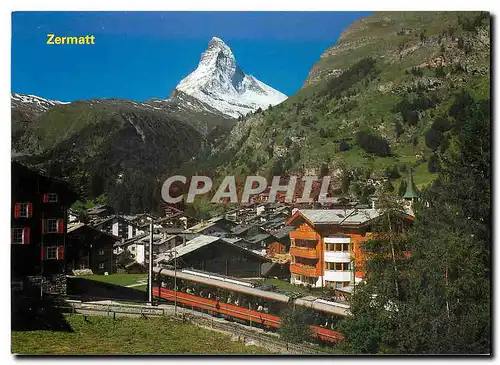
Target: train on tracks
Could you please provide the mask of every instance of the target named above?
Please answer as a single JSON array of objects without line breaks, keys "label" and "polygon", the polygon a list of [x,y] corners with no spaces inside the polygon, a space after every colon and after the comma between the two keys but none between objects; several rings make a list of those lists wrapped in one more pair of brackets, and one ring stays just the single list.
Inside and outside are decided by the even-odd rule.
[{"label": "train on tracks", "polygon": [[297,297],[267,290],[252,283],[245,281],[196,270],[174,270],[167,268],[155,267],[153,279],[153,295],[157,301],[175,302],[179,306],[207,313],[216,316],[222,316],[227,319],[253,326],[270,329],[277,329],[280,325],[280,315],[287,306],[309,308],[309,324],[313,339],[329,342],[338,342],[343,339],[343,335],[334,329],[341,318],[348,315],[348,305],[311,296]]}]

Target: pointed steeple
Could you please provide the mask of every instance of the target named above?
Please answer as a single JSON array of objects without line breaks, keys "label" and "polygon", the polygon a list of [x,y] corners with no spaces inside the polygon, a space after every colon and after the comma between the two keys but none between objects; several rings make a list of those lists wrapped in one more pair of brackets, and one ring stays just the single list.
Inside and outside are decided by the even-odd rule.
[{"label": "pointed steeple", "polygon": [[416,187],[413,180],[413,170],[411,167],[409,170],[409,174],[406,192],[405,193],[403,197],[405,199],[412,199],[410,200],[416,199],[419,197],[417,188]]}]

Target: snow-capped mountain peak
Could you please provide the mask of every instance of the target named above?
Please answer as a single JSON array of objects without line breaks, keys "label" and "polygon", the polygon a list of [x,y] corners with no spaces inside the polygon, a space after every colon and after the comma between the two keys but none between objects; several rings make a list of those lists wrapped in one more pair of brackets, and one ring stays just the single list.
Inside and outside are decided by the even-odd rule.
[{"label": "snow-capped mountain peak", "polygon": [[238,66],[234,55],[229,47],[220,38],[214,37],[209,41],[207,50],[203,52],[197,68],[177,85],[176,89],[197,99],[220,111],[224,114],[235,118],[260,108],[265,109],[270,105],[276,105],[285,100],[287,96],[258,80],[253,76],[245,74]]}]

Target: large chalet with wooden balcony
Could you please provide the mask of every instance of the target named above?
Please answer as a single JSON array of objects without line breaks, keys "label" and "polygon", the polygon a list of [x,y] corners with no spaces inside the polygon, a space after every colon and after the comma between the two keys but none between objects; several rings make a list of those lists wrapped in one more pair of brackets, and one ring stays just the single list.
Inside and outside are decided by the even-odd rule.
[{"label": "large chalet with wooden balcony", "polygon": [[65,293],[66,289],[65,262],[66,224],[68,217],[68,208],[76,201],[77,196],[65,183],[13,161],[11,165],[12,200],[11,215],[11,273],[12,289],[16,292],[23,292],[27,294],[32,290],[40,294],[40,283],[43,283],[43,292],[54,293]]},{"label": "large chalet with wooden balcony", "polygon": [[[373,234],[373,224],[381,215],[381,211],[373,208],[350,208],[352,209],[304,210],[297,210],[285,223],[296,228],[290,232],[291,245],[290,249],[291,261],[290,268],[292,284],[303,285],[314,287],[323,287],[340,288],[353,285],[364,278],[365,258],[360,244]],[[409,223],[413,222],[414,217],[403,213],[405,220]]]}]

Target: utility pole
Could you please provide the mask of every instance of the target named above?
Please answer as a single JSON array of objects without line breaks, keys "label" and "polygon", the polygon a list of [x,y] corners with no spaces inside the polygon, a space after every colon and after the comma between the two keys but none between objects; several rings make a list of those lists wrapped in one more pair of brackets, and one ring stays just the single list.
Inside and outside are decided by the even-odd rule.
[{"label": "utility pole", "polygon": [[148,292],[149,296],[149,305],[152,305],[153,291],[152,285],[153,265],[153,222],[151,219],[150,227],[150,231],[149,252],[149,271],[148,280],[149,288]]},{"label": "utility pole", "polygon": [[44,241],[45,223],[44,214],[43,211],[41,215],[42,219],[42,225],[41,244],[41,259],[40,266],[41,272],[40,291],[40,296],[42,299],[43,295],[43,285],[44,265],[45,254],[44,249]]},{"label": "utility pole", "polygon": [[[176,273],[177,269],[176,262],[176,257],[177,253],[176,251],[176,247],[174,247],[174,291],[174,313],[176,317],[177,315],[177,277]],[[182,235],[183,241],[183,247],[185,243],[185,238],[184,234]]]}]

